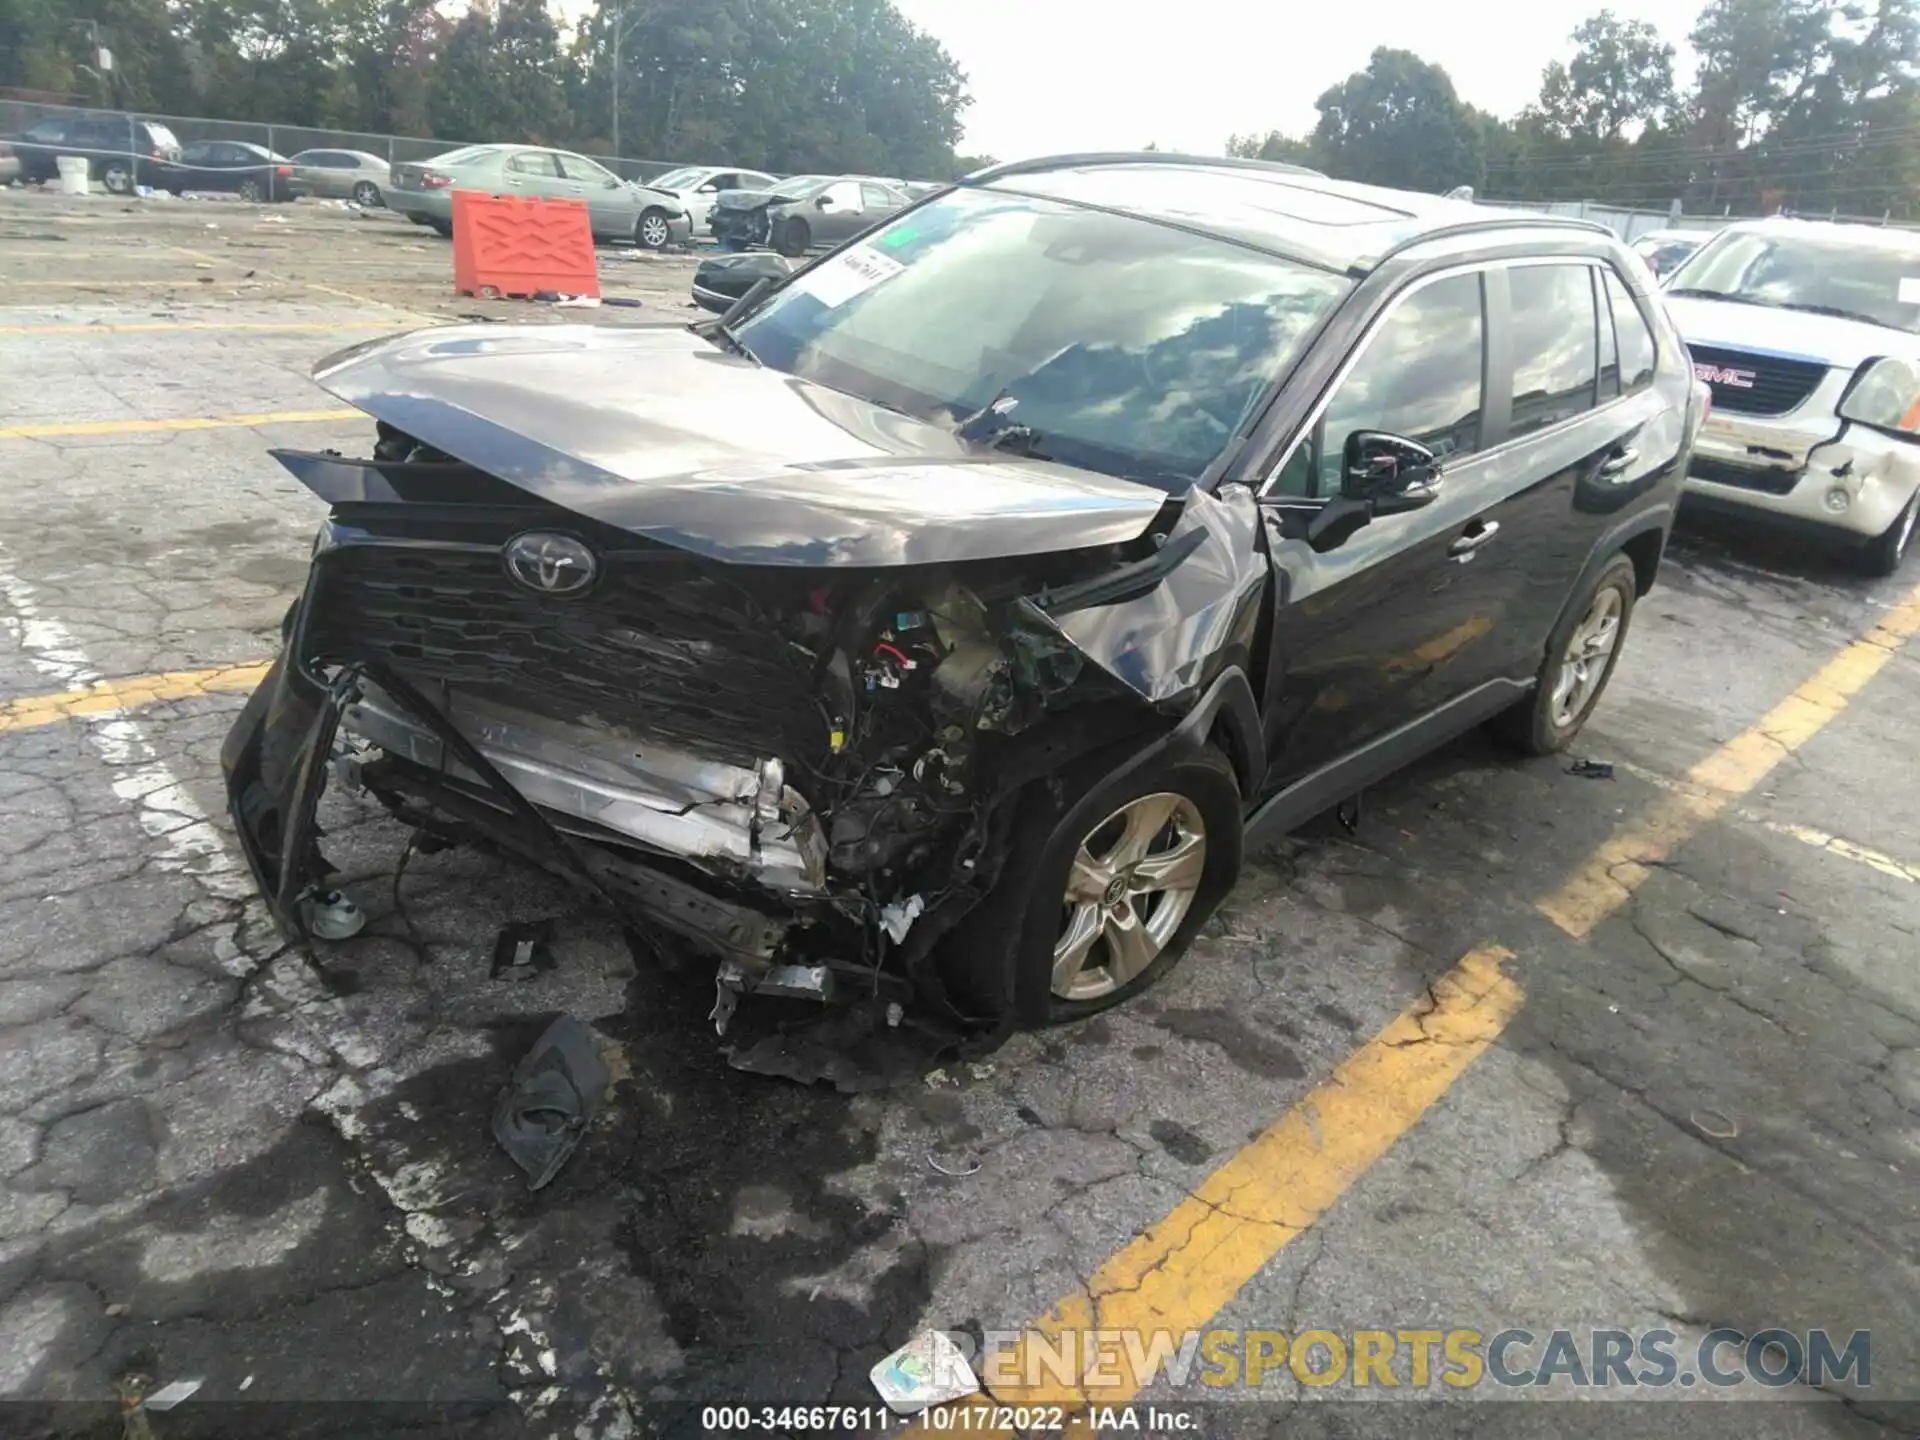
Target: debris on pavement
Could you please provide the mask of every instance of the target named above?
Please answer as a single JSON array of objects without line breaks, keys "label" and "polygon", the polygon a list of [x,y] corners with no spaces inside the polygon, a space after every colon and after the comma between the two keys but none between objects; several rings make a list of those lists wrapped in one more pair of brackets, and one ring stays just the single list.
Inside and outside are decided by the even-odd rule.
[{"label": "debris on pavement", "polygon": [[803,1085],[829,1081],[839,1092],[849,1094],[895,1087],[922,1075],[938,1056],[958,1043],[960,1037],[909,1019],[899,1026],[888,1025],[884,1008],[864,1005],[826,1012],[816,1019],[780,1030],[750,1045],[735,1045],[727,1050],[730,1067],[745,1072],[791,1079]]},{"label": "debris on pavement", "polygon": [[1736,1121],[1722,1113],[1711,1109],[1691,1111],[1690,1119],[1695,1128],[1708,1137],[1721,1140],[1731,1140],[1737,1138],[1740,1132]]},{"label": "debris on pavement", "polygon": [[953,1178],[966,1178],[978,1173],[982,1168],[982,1163],[977,1158],[968,1160],[964,1168],[950,1168],[942,1163],[930,1149],[927,1154],[927,1160],[930,1167],[939,1174]]},{"label": "debris on pavement", "polygon": [[525,978],[534,973],[552,969],[554,962],[550,947],[557,921],[552,916],[540,920],[510,923],[502,927],[498,934],[493,953],[490,978],[499,978],[504,974],[513,974],[515,978]]},{"label": "debris on pavement", "polygon": [[1614,779],[1615,767],[1611,762],[1597,761],[1586,759],[1579,759],[1567,768],[1566,773],[1579,778],[1594,779]]},{"label": "debris on pavement", "polygon": [[499,1144],[530,1178],[530,1188],[537,1190],[547,1185],[572,1154],[610,1086],[612,1077],[590,1030],[578,1020],[564,1014],[556,1018],[518,1065],[498,1100],[493,1117],[493,1132]]},{"label": "debris on pavement", "polygon": [[880,1361],[870,1372],[870,1380],[883,1400],[896,1414],[909,1415],[975,1393],[979,1384],[965,1356],[945,1333],[927,1330]]},{"label": "debris on pavement", "polygon": [[150,1411],[160,1412],[169,1410],[189,1399],[203,1387],[204,1383],[202,1377],[172,1382],[144,1398],[140,1407]]},{"label": "debris on pavement", "polygon": [[366,925],[366,917],[353,900],[340,891],[328,889],[314,892],[303,901],[308,930],[317,938],[328,940],[344,940],[358,934]]}]

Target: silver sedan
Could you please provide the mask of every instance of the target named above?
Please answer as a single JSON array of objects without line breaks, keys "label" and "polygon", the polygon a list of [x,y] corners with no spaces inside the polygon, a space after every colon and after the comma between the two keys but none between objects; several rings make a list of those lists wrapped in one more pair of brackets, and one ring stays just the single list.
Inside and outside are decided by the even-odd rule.
[{"label": "silver sedan", "polygon": [[476,190],[491,194],[580,200],[588,206],[595,239],[629,241],[645,249],[658,250],[689,240],[692,224],[679,198],[626,181],[595,161],[576,154],[534,146],[501,144],[463,147],[422,162],[394,164],[385,194],[386,207],[449,237],[452,233],[452,194],[457,190]]},{"label": "silver sedan", "polygon": [[390,163],[386,158],[369,152],[353,150],[316,148],[301,151],[290,158],[293,171],[289,184],[294,194],[328,198],[351,199],[366,208],[383,205],[383,192],[389,181]]}]

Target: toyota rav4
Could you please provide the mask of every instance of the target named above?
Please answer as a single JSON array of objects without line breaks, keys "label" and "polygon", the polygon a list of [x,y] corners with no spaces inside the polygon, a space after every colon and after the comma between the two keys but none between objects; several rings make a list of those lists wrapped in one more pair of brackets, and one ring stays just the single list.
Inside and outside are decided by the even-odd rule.
[{"label": "toyota rav4", "polygon": [[740,993],[871,998],[974,1024],[1044,1023],[1112,1006],[1163,976],[1237,879],[1244,853],[1484,720],[1526,753],[1564,749],[1595,707],[1659,562],[1706,397],[1638,262],[1602,228],[1330,181],[1280,166],[1134,155],[1069,157],[986,170],[692,328],[450,327],[371,341],[324,360],[316,379],[375,422],[370,455],[274,452],[329,507],[280,658],[233,728],[223,753],[235,825],[276,916],[299,939],[330,874],[315,809],[329,782],[357,785],[434,843],[484,842],[568,877],[639,930],[712,957],[723,1019]]}]

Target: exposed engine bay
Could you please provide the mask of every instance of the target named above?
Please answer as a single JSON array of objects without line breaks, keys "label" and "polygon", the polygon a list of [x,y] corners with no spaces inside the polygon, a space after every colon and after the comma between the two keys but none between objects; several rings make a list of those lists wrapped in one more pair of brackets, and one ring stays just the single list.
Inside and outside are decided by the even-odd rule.
[{"label": "exposed engine bay", "polygon": [[[807,563],[833,548],[827,476],[798,467],[696,512],[687,483],[660,486],[664,533],[627,519],[636,487],[508,449],[503,473],[471,464],[382,418],[371,458],[276,451],[285,468],[330,505],[280,659],[230,734],[222,759],[242,844],[283,929],[308,940],[303,903],[327,886],[318,804],[330,782],[374,796],[429,849],[471,843],[506,851],[582,885],[652,943],[695,948],[717,964],[719,1027],[744,993],[938,1004],[951,1019],[978,1020],[952,1003],[932,957],[937,943],[988,895],[1005,864],[1023,790],[1095,748],[1166,734],[1220,670],[1247,652],[1266,572],[1251,497],[1196,492],[1142,506],[1140,487],[1081,481],[1012,457],[938,474],[870,471],[849,482],[847,563]],[[980,523],[914,512],[979,486]],[[926,550],[934,540],[958,559],[877,566],[859,556]],[[1072,497],[1001,535],[1022,496]],[[787,505],[802,553],[761,543]],[[878,487],[912,484],[895,503]]]}]

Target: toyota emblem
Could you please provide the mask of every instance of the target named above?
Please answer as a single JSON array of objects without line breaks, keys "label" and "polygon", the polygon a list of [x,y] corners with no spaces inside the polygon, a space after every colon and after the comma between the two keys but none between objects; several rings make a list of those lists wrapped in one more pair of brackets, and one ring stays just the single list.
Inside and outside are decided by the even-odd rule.
[{"label": "toyota emblem", "polygon": [[575,596],[587,590],[598,576],[598,562],[592,550],[582,541],[570,535],[551,532],[526,532],[511,538],[501,554],[508,575],[524,589],[538,594],[560,598]]}]

